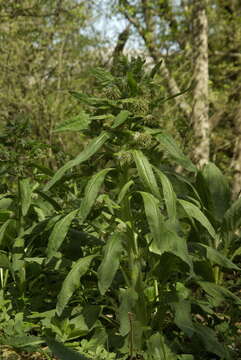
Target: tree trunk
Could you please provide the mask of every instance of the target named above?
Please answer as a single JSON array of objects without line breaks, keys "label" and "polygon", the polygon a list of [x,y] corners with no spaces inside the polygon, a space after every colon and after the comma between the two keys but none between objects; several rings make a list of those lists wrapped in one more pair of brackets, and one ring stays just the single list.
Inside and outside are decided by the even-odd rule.
[{"label": "tree trunk", "polygon": [[206,8],[207,4],[207,0],[194,0],[193,5],[193,41],[194,63],[194,81],[195,85],[193,93],[193,104],[192,121],[194,129],[195,142],[194,153],[194,160],[201,166],[209,161],[210,143],[210,125],[208,115],[209,110],[208,99],[208,82],[209,78],[208,69],[208,21]]}]

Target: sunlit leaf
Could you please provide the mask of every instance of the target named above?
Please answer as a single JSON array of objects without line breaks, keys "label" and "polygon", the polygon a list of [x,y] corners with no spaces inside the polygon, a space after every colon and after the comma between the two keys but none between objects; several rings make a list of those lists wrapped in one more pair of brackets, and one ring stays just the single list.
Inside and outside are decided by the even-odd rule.
[{"label": "sunlit leaf", "polygon": [[67,171],[72,168],[87,160],[97,152],[109,138],[110,137],[108,133],[106,132],[102,132],[100,136],[96,138],[88,144],[82,152],[74,159],[68,162],[57,171],[53,177],[47,184],[44,188],[44,192],[50,189],[55,183],[61,179],[66,172]]},{"label": "sunlit leaf", "polygon": [[158,198],[160,198],[160,194],[159,190],[154,173],[153,172],[152,167],[149,161],[145,155],[139,150],[134,150],[133,153],[139,176],[144,185],[148,191],[149,191]]},{"label": "sunlit leaf", "polygon": [[80,208],[78,212],[78,216],[80,217],[82,223],[86,219],[94,203],[106,176],[108,172],[109,172],[114,169],[110,168],[100,170],[97,174],[93,175],[87,184],[85,189],[84,196],[81,203]]}]

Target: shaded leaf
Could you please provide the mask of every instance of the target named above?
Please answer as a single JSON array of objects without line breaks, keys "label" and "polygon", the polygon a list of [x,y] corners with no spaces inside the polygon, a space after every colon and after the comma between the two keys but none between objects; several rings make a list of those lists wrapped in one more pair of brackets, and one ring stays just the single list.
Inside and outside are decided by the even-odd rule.
[{"label": "shaded leaf", "polygon": [[19,181],[19,191],[20,199],[22,214],[24,216],[26,216],[27,213],[31,204],[31,199],[33,191],[36,186],[36,184],[31,184],[29,179],[23,179]]},{"label": "shaded leaf", "polygon": [[110,127],[114,129],[123,124],[128,118],[130,114],[130,112],[126,110],[122,110],[116,117],[112,126]]},{"label": "shaded leaf", "polygon": [[177,199],[171,183],[167,176],[162,172],[158,169],[155,168],[155,170],[159,179],[160,179],[162,185],[163,191],[164,200],[166,205],[168,215],[171,220],[175,220],[176,218],[176,203]]},{"label": "shaded leaf", "polygon": [[120,261],[120,257],[122,253],[123,247],[122,240],[123,242],[123,234],[117,232],[109,238],[105,247],[104,257],[98,269],[97,276],[98,274],[98,285],[101,295],[104,295],[110,286],[115,276],[117,269],[118,271]]},{"label": "shaded leaf", "polygon": [[172,253],[184,261],[192,270],[192,264],[191,257],[189,256],[185,239],[178,236],[173,230],[169,229],[168,225],[164,221],[162,214],[160,213],[159,204],[158,200],[151,194],[143,192],[141,192],[144,202],[145,211],[150,230],[153,238],[149,246],[150,251],[157,254],[161,255],[166,252]]},{"label": "shaded leaf", "polygon": [[185,200],[183,200],[179,199],[178,201],[181,205],[187,214],[190,218],[193,218],[198,221],[201,225],[205,227],[211,236],[215,239],[217,238],[217,235],[212,225],[207,218],[197,206],[192,203]]},{"label": "shaded leaf", "polygon": [[50,235],[46,252],[48,257],[52,257],[58,251],[64,240],[70,227],[71,223],[77,214],[78,210],[74,210],[65,216],[60,220],[56,222]]},{"label": "shaded leaf", "polygon": [[229,269],[241,270],[241,269],[224,255],[218,250],[204,244],[198,243],[196,245],[204,249],[205,249],[206,255],[207,258],[213,263]]},{"label": "shaded leaf", "polygon": [[201,196],[206,208],[208,209],[212,217],[219,221],[221,221],[224,215],[230,204],[231,194],[226,177],[222,173],[213,163],[209,163],[204,166],[204,168],[198,173],[197,182]]},{"label": "shaded leaf", "polygon": [[90,360],[90,359],[83,355],[75,351],[68,347],[67,347],[62,343],[58,342],[52,338],[48,338],[46,339],[48,346],[53,354],[61,360]]},{"label": "shaded leaf", "polygon": [[92,261],[96,256],[97,255],[91,255],[84,258],[79,259],[76,263],[74,263],[71,270],[68,274],[63,283],[62,286],[60,293],[59,293],[56,307],[56,311],[59,316],[61,315],[63,311],[69,300],[75,291],[79,288],[80,284],[80,278],[87,272]]},{"label": "shaded leaf", "polygon": [[226,212],[224,216],[222,227],[222,231],[233,231],[237,229],[241,226],[241,197],[239,198],[238,198]]},{"label": "shaded leaf", "polygon": [[179,164],[189,171],[196,172],[197,170],[195,166],[188,157],[184,155],[184,154],[175,141],[169,134],[163,133],[161,134],[157,134],[156,137],[160,143],[161,145],[176,161]]}]

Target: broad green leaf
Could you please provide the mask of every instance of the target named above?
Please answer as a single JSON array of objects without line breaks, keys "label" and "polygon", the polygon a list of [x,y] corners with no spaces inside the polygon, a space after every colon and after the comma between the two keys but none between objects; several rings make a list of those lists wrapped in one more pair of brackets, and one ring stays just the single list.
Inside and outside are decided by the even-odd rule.
[{"label": "broad green leaf", "polygon": [[241,223],[241,197],[239,198],[238,198],[226,212],[224,216],[222,227],[222,231],[234,231],[240,227]]},{"label": "broad green leaf", "polygon": [[151,354],[153,360],[175,360],[179,359],[177,357],[168,346],[165,341],[164,336],[159,333],[154,333],[147,341],[148,354]]},{"label": "broad green leaf", "polygon": [[140,192],[143,198],[144,202],[145,211],[150,230],[153,238],[149,247],[150,251],[157,254],[161,255],[166,252],[172,253],[183,260],[192,270],[192,264],[191,257],[189,256],[185,239],[178,236],[173,230],[169,229],[168,225],[165,223],[162,215],[159,208],[159,203],[157,199],[151,194],[143,192]]},{"label": "broad green leaf", "polygon": [[188,157],[184,155],[184,154],[175,141],[169,134],[163,133],[161,134],[157,134],[156,137],[160,143],[161,145],[176,161],[179,164],[189,171],[196,172],[197,170],[195,166]]},{"label": "broad green leaf", "polygon": [[50,350],[58,359],[63,360],[90,360],[90,358],[88,358],[85,356],[75,351],[68,347],[67,347],[62,343],[58,342],[52,338],[47,338],[46,341]]},{"label": "broad green leaf", "polygon": [[168,216],[171,220],[175,220],[176,218],[176,201],[177,201],[175,192],[174,191],[171,183],[167,176],[162,172],[159,169],[155,168],[155,170],[159,179],[160,179],[162,185],[163,191],[164,200],[166,205]]},{"label": "broad green leaf", "polygon": [[5,233],[6,229],[7,230],[9,223],[10,225],[11,219],[10,219],[6,221],[5,221],[1,227],[0,228],[0,248],[2,244],[2,243]]},{"label": "broad green leaf", "polygon": [[205,249],[206,255],[207,258],[213,263],[229,269],[241,270],[241,269],[224,255],[219,251],[211,247],[204,244],[198,243],[196,245],[204,249]]},{"label": "broad green leaf", "polygon": [[11,346],[15,348],[22,349],[31,347],[35,347],[45,342],[44,339],[41,338],[33,335],[29,335],[19,336],[14,335],[14,336],[3,337],[3,342],[4,343],[9,346]]},{"label": "broad green leaf", "polygon": [[221,302],[227,300],[231,300],[238,305],[241,305],[241,299],[223,286],[211,282],[203,281],[198,281],[198,283],[203,289],[206,293],[215,299],[215,301],[217,301]]},{"label": "broad green leaf", "polygon": [[0,221],[1,223],[9,220],[13,214],[13,212],[9,210],[1,209],[0,212]]},{"label": "broad green leaf", "polygon": [[187,214],[190,218],[193,218],[198,221],[201,225],[205,227],[211,236],[215,239],[217,238],[217,235],[212,225],[207,218],[197,206],[188,201],[179,199],[178,201],[181,205]]},{"label": "broad green leaf", "polygon": [[152,167],[147,158],[140,150],[134,150],[133,153],[134,158],[137,168],[139,176],[144,185],[148,191],[149,191],[158,198],[160,198],[160,194],[159,190],[154,173],[153,172]]},{"label": "broad green leaf", "polygon": [[83,111],[81,111],[78,115],[73,118],[66,120],[58,125],[54,131],[55,132],[74,131],[81,131],[88,128],[89,125],[91,120],[89,114],[88,114]]},{"label": "broad green leaf", "polygon": [[56,172],[52,179],[48,182],[44,189],[44,191],[46,191],[50,189],[55,183],[61,179],[66,172],[67,171],[73,167],[74,167],[87,160],[97,152],[109,138],[111,136],[106,132],[102,132],[100,136],[96,138],[88,144],[82,152],[74,159],[68,162]]},{"label": "broad green leaf", "polygon": [[215,331],[201,324],[196,323],[194,326],[195,326],[195,330],[196,334],[198,334],[202,341],[207,351],[214,354],[218,355],[218,356],[223,359],[232,360],[231,359],[228,354],[226,348],[225,350],[224,345],[219,342],[216,335]]},{"label": "broad green leaf", "polygon": [[114,170],[111,168],[100,170],[97,174],[93,175],[87,184],[85,190],[84,197],[82,200],[79,211],[78,212],[78,216],[80,216],[81,222],[85,222],[84,221],[87,217],[94,203],[102,185],[104,181],[106,175],[109,171]]},{"label": "broad green leaf", "polygon": [[128,313],[135,313],[135,311],[136,303],[138,299],[138,295],[135,291],[134,289],[130,288],[125,289],[121,288],[120,291],[120,305],[118,313],[119,317],[120,325],[120,332],[121,336],[126,336],[130,331],[130,323]]},{"label": "broad green leaf", "polygon": [[197,181],[198,189],[206,208],[207,208],[211,215],[216,220],[221,221],[230,204],[231,194],[226,177],[222,174],[220,170],[212,163],[207,163],[204,167],[198,174]]},{"label": "broad green leaf", "polygon": [[36,186],[36,184],[31,184],[29,179],[23,179],[19,181],[19,192],[21,207],[23,217],[24,215],[25,217],[27,213],[31,204],[31,199],[33,191]]},{"label": "broad green leaf", "polygon": [[119,267],[120,259],[122,253],[123,247],[122,240],[123,242],[123,234],[117,232],[109,238],[105,247],[104,257],[99,267],[97,272],[98,278],[98,285],[101,295],[104,295],[109,288],[112,282]]},{"label": "broad green leaf", "polygon": [[186,334],[189,336],[193,336],[194,330],[192,319],[191,310],[191,305],[190,301],[186,300],[181,300],[181,299],[177,302],[171,304],[173,305],[175,312],[175,316],[174,321],[177,326]]},{"label": "broad green leaf", "polygon": [[126,110],[122,110],[116,117],[112,126],[110,127],[114,129],[123,124],[128,118],[130,114],[130,112]]},{"label": "broad green leaf", "polygon": [[74,210],[65,216],[60,220],[56,222],[50,235],[49,239],[46,253],[49,258],[53,256],[58,251],[66,236],[68,231],[71,224],[71,223],[77,214],[78,210]]},{"label": "broad green leaf", "polygon": [[9,269],[10,267],[10,263],[8,257],[4,252],[0,251],[0,268],[4,268]]},{"label": "broad green leaf", "polygon": [[56,311],[59,317],[61,315],[69,300],[72,296],[75,291],[79,288],[80,284],[80,278],[87,272],[92,261],[96,256],[97,255],[91,255],[80,259],[75,263],[73,265],[71,270],[68,274],[63,283],[62,286],[60,293],[59,293],[56,307]]},{"label": "broad green leaf", "polygon": [[130,188],[134,183],[133,180],[131,180],[127,182],[122,188],[119,194],[118,195],[117,203],[120,204],[123,200],[128,192]]},{"label": "broad green leaf", "polygon": [[152,80],[153,79],[158,71],[159,71],[160,68],[162,63],[163,63],[163,59],[161,59],[152,69],[149,76]]},{"label": "broad green leaf", "polygon": [[57,211],[61,211],[62,209],[60,205],[54,200],[56,199],[54,199],[43,192],[38,190],[35,191],[35,192],[40,195],[43,199],[53,206],[53,208]]}]

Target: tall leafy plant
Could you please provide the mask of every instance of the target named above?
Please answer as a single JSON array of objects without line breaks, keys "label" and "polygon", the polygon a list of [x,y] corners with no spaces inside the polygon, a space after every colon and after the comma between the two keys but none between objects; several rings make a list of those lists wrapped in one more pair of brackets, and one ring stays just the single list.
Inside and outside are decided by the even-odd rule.
[{"label": "tall leafy plant", "polygon": [[[218,294],[221,302],[230,299],[240,305],[240,300],[228,290],[214,283],[213,278],[198,270],[204,262],[236,270],[239,268],[217,250],[219,236],[215,227],[203,210],[202,197],[193,185],[197,170],[194,164],[187,158],[171,136],[159,127],[159,114],[157,110],[160,102],[168,99],[160,98],[158,92],[160,86],[154,78],[160,64],[149,72],[144,72],[144,61],[139,58],[129,61],[123,57],[113,73],[98,68],[93,71],[97,82],[97,96],[74,92],[70,93],[80,102],[82,108],[78,117],[60,124],[56,131],[81,131],[89,140],[83,151],[75,158],[60,168],[43,189],[47,193],[61,186],[66,180],[70,181],[73,168],[81,165],[82,179],[74,209],[56,223],[50,235],[46,253],[49,262],[58,255],[68,236],[73,221],[75,222],[76,240],[85,245],[80,259],[72,256],[72,266],[63,283],[57,299],[55,323],[63,322],[70,313],[79,313],[84,327],[82,333],[98,341],[107,342],[112,350],[124,353],[129,352],[131,358],[145,351],[144,356],[152,359],[180,359],[181,354],[195,354],[195,359],[202,359],[212,353],[221,358],[230,359],[230,353],[209,326],[215,304],[212,300]],[[183,166],[183,176],[175,173],[175,163]],[[86,310],[87,305],[96,310],[94,316]],[[200,225],[200,236],[192,236]],[[87,240],[91,238],[97,239],[93,246]],[[177,340],[172,342],[170,336],[175,333]],[[192,338],[192,342],[187,346],[187,338]],[[203,298],[203,292],[209,297]],[[201,242],[200,237],[207,240]]]}]

